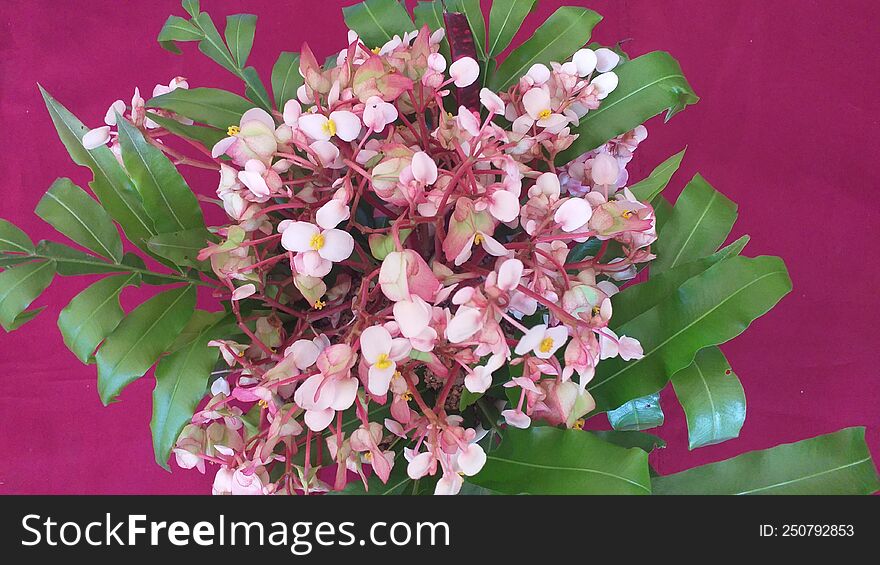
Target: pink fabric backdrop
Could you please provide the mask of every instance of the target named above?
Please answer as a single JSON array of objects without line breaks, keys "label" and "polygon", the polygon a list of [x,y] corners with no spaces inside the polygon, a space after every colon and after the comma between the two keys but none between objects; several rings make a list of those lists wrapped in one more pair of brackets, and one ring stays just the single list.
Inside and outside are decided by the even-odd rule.
[{"label": "pink fabric backdrop", "polygon": [[[656,119],[631,168],[631,178],[639,179],[665,158],[689,144],[688,156],[666,195],[674,196],[697,170],[740,205],[740,217],[732,235],[752,234],[747,254],[777,254],[787,259],[795,289],[777,308],[724,349],[748,394],[748,417],[740,439],[688,453],[684,415],[671,393],[663,394],[667,423],[659,432],[671,445],[651,458],[662,474],[854,425],[866,425],[874,456],[880,458],[880,381],[877,377],[878,310],[878,204],[870,199],[880,173],[873,142],[880,134],[876,112],[880,67],[874,47],[880,4],[872,0],[742,0],[735,2],[702,2],[695,0],[542,0],[525,27],[531,31],[560,4],[585,4],[606,16],[593,38],[606,43],[632,37],[626,48],[635,55],[662,48],[676,55],[702,101],[665,125]],[[0,34],[0,153],[4,158],[0,216],[15,222],[37,239],[56,235],[31,212],[53,179],[65,175],[84,185],[89,175],[71,163],[55,134],[36,87],[38,81],[87,123],[98,126],[110,101],[130,98],[134,85],[149,93],[154,84],[184,74],[193,86],[217,86],[242,91],[237,81],[188,44],[182,57],[166,53],[154,39],[168,13],[183,14],[177,0],[141,2],[5,0],[0,7],[4,33]],[[208,493],[211,477],[177,469],[171,475],[153,464],[149,429],[152,377],[133,383],[112,407],[102,407],[95,390],[95,368],[81,366],[63,344],[54,322],[61,307],[87,284],[81,279],[59,278],[39,302],[50,308],[27,327],[0,340],[0,493]],[[227,14],[245,11],[260,15],[252,62],[266,79],[279,50],[297,51],[305,40],[322,59],[346,40],[339,7],[354,2],[261,0],[246,2],[202,0],[219,24]],[[214,174],[187,174],[197,191],[208,194],[217,187]]]}]

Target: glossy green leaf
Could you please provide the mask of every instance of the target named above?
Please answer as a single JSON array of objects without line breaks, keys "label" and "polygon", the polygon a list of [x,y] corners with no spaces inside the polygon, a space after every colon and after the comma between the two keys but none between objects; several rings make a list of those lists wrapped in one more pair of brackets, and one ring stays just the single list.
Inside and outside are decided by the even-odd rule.
[{"label": "glossy green leaf", "polygon": [[687,106],[696,103],[699,99],[687,81],[677,61],[669,53],[657,51],[649,53],[620,65],[614,71],[619,77],[619,85],[601,104],[599,108],[591,111],[580,120],[579,126],[573,127],[571,133],[580,135],[577,140],[557,157],[556,165],[562,165],[584,153],[602,145],[610,139],[627,132],[654,116],[666,111],[667,120]]},{"label": "glossy green leaf", "polygon": [[199,142],[209,150],[219,141],[227,136],[227,132],[218,128],[186,124],[183,124],[174,119],[158,115],[152,112],[147,112],[147,116],[165,129],[175,134],[188,139]]},{"label": "glossy green leaf", "polygon": [[226,91],[210,88],[194,88],[190,89],[176,89],[166,94],[153,98],[146,103],[148,107],[159,108],[171,111],[199,122],[225,130],[231,125],[238,125],[242,114],[253,107],[252,103],[246,99]]},{"label": "glossy green leaf", "polygon": [[267,112],[272,112],[272,104],[267,91],[260,78],[258,73],[254,67],[247,67],[242,70],[241,77],[246,86],[245,93],[250,99]]},{"label": "glossy green leaf", "polygon": [[115,263],[111,263],[74,248],[56,242],[43,240],[38,243],[36,250],[36,257],[52,259],[56,263],[55,268],[58,275],[65,276],[74,276],[90,274],[98,274],[120,272],[119,268]]},{"label": "glossy green leaf", "polygon": [[0,251],[6,251],[28,253],[33,253],[34,246],[29,237],[19,228],[6,220],[0,219]]},{"label": "glossy green leaf", "polygon": [[185,330],[192,334],[191,340],[176,351],[160,360],[155,369],[156,384],[153,394],[153,412],[150,426],[152,431],[154,454],[157,463],[167,470],[169,454],[184,426],[191,420],[197,406],[204,395],[214,366],[219,354],[219,348],[207,346],[209,341],[221,337],[222,323],[226,315],[223,311],[214,313],[197,310],[189,321]]},{"label": "glossy green leaf", "polygon": [[446,4],[448,12],[458,12],[464,14],[467,19],[473,37],[478,59],[486,59],[486,26],[484,16],[480,4],[480,0],[447,0]]},{"label": "glossy green leaf", "polygon": [[663,229],[672,213],[673,206],[662,194],[655,197],[651,202],[651,204],[654,209],[656,230],[659,236],[661,234]]},{"label": "glossy green leaf", "polygon": [[192,17],[196,17],[200,11],[200,4],[199,0],[182,0],[182,6],[186,12],[188,12]]},{"label": "glossy green leaf", "polygon": [[54,182],[36,207],[35,213],[61,233],[83,246],[106,258],[120,261],[123,255],[121,239],[109,215],[93,198],[67,178],[59,178]]},{"label": "glossy green leaf", "polygon": [[232,56],[238,67],[244,67],[249,56],[253,45],[255,32],[256,21],[257,17],[251,14],[236,14],[227,16],[227,23],[224,32],[226,43]]},{"label": "glossy green leaf", "polygon": [[738,437],[746,416],[746,399],[742,385],[724,355],[718,347],[708,347],[698,352],[692,364],[674,374],[671,379],[676,395],[686,414],[690,449],[719,443]]},{"label": "glossy green leaf", "polygon": [[0,269],[4,269],[10,267],[23,263],[29,262],[33,260],[33,256],[19,255],[0,253]]},{"label": "glossy green leaf", "polygon": [[662,495],[733,495],[756,494],[779,495],[859,495],[872,494],[880,489],[880,480],[865,441],[865,430],[861,427],[853,427],[794,443],[780,445],[769,449],[751,452],[723,461],[694,468],[672,475],[657,477],[653,480],[654,493]]},{"label": "glossy green leaf", "polygon": [[51,283],[55,274],[55,264],[51,261],[43,261],[24,264],[0,272],[0,324],[7,331],[12,331],[12,329],[21,325],[16,323],[17,319],[27,308]]},{"label": "glossy green leaf", "polygon": [[121,227],[130,241],[142,249],[146,248],[144,240],[156,234],[152,221],[148,215],[138,194],[128,176],[108,147],[102,146],[89,151],[84,148],[81,141],[82,137],[88,130],[79,120],[45,91],[41,88],[41,92],[60,138],[74,161],[79,165],[88,167],[93,172],[94,178],[89,185],[105,210]]},{"label": "glossy green leaf", "polygon": [[641,431],[661,426],[664,422],[665,417],[661,406],[659,392],[629,401],[617,408],[608,412],[608,419],[614,429],[620,431]]},{"label": "glossy green leaf", "polygon": [[587,387],[597,402],[597,411],[614,408],[630,400],[660,391],[674,373],[691,364],[697,351],[707,346],[721,344],[742,333],[753,320],[767,312],[791,289],[791,283],[783,261],[776,257],[732,257],[687,280],[672,294],[656,306],[616,328],[618,335],[636,336],[644,349],[644,358],[624,362],[619,358],[606,360],[598,366],[596,375]]},{"label": "glossy green leaf", "polygon": [[98,389],[101,400],[105,405],[110,403],[127,385],[143,375],[151,367],[173,342],[179,332],[183,329],[193,313],[196,295],[194,286],[188,285],[160,293],[142,304],[126,316],[108,337],[96,355],[98,370]]},{"label": "glossy green leaf", "polygon": [[624,448],[638,448],[648,453],[658,449],[666,448],[666,442],[659,437],[648,433],[637,431],[627,431],[609,430],[607,431],[593,431],[587,432],[593,434],[605,441]]},{"label": "glossy green leaf", "polygon": [[534,9],[537,0],[493,0],[490,11],[489,20],[488,46],[486,50],[489,57],[495,57],[507,48],[528,14]]},{"label": "glossy green leaf", "polygon": [[188,230],[166,233],[155,236],[148,241],[148,246],[154,253],[171,261],[178,265],[195,267],[201,270],[210,270],[210,261],[198,261],[197,256],[199,251],[207,246],[209,242],[216,242],[217,238],[203,227]]},{"label": "glossy green leaf", "polygon": [[575,430],[563,430],[546,426],[526,429],[507,428],[501,446],[489,454],[485,466],[476,476],[467,478],[470,483],[506,494],[650,494],[647,453],[637,448],[625,449],[604,441],[593,434]]},{"label": "glossy green leaf", "polygon": [[239,74],[239,66],[233,58],[210,17],[207,13],[202,12],[193,17],[192,22],[199,27],[202,32],[204,37],[199,44],[199,49],[207,56],[223,67],[235,74]]},{"label": "glossy green leaf", "polygon": [[[599,14],[584,8],[564,6],[557,9],[535,32],[529,39],[510,53],[496,70],[489,82],[489,87],[494,91],[503,91],[526,74],[531,66],[537,63],[564,62],[576,51],[585,45],[589,39],[593,29],[602,18]],[[574,157],[586,151],[582,151],[572,157]]]},{"label": "glossy green leaf", "polygon": [[682,160],[686,151],[686,148],[665,160],[652,171],[649,176],[642,180],[629,186],[630,191],[642,202],[650,202],[665,189],[674,173],[679,169]]},{"label": "glossy green leaf", "polygon": [[124,287],[139,284],[139,275],[135,273],[107,277],[93,284],[75,296],[61,312],[58,318],[58,326],[66,346],[82,363],[90,363],[95,349],[117,326],[124,315],[119,303],[119,295]]},{"label": "glossy green leaf", "polygon": [[685,188],[679,197],[667,224],[664,226],[663,237],[656,242],[656,251],[657,259],[649,266],[653,275],[713,253],[726,239],[737,217],[737,205],[717,191],[698,174]]},{"label": "glossy green leaf", "polygon": [[396,0],[367,0],[358,4],[342,8],[345,22],[349,28],[357,32],[360,38],[368,48],[380,47],[397,35],[401,36],[414,29],[414,25],[403,5]]},{"label": "glossy green leaf", "polygon": [[664,301],[682,285],[687,280],[704,272],[713,265],[727,258],[739,255],[749,240],[749,236],[744,236],[710,256],[699,260],[683,264],[673,269],[651,277],[648,281],[628,287],[612,298],[613,310],[613,327],[617,328]]},{"label": "glossy green leaf", "polygon": [[194,25],[185,19],[177,16],[171,15],[166,21],[159,33],[157,40],[163,48],[174,53],[180,53],[179,49],[174,43],[180,41],[184,42],[201,40],[203,36],[200,30]]},{"label": "glossy green leaf", "polygon": [[14,331],[32,320],[45,310],[47,306],[44,306],[21,312],[7,329],[10,332]]},{"label": "glossy green leaf", "polygon": [[200,227],[204,227],[204,220],[197,199],[176,168],[161,150],[147,142],[141,132],[126,120],[119,118],[117,124],[122,155],[126,168],[135,184],[159,234]]},{"label": "glossy green leaf", "polygon": [[273,92],[276,103],[278,109],[283,111],[284,106],[287,101],[292,99],[296,100],[296,91],[302,85],[304,80],[299,71],[299,54],[294,52],[282,52],[279,56],[272,70],[271,80]]}]

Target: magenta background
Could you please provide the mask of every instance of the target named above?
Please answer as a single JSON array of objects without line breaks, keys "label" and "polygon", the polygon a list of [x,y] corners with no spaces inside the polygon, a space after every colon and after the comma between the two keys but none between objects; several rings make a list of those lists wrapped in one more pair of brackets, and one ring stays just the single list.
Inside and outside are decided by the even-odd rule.
[{"label": "magenta background", "polygon": [[[880,457],[880,381],[877,377],[878,307],[878,224],[877,93],[880,83],[875,31],[880,12],[877,1],[753,0],[703,2],[695,0],[542,0],[525,27],[533,29],[560,4],[586,4],[606,17],[593,38],[606,44],[632,37],[626,48],[635,56],[662,48],[677,57],[702,101],[664,125],[658,119],[649,124],[650,135],[631,166],[631,178],[639,179],[665,158],[689,144],[685,163],[666,194],[674,196],[697,170],[741,206],[733,236],[751,234],[748,255],[773,254],[786,258],[795,289],[779,306],[724,349],[748,394],[748,417],[740,439],[688,453],[684,415],[671,393],[664,393],[667,423],[659,432],[671,445],[651,458],[662,474],[854,425],[866,425],[874,457]],[[160,49],[154,39],[168,13],[183,14],[178,1],[3,1],[0,40],[0,153],[3,157],[0,216],[19,224],[36,239],[58,236],[31,212],[54,177],[67,176],[84,185],[90,175],[71,163],[55,134],[36,87],[37,81],[88,124],[99,125],[107,107],[115,98],[130,99],[134,85],[149,95],[154,84],[184,74],[193,86],[219,86],[242,92],[241,84],[187,43],[180,57]],[[82,366],[64,346],[54,322],[59,311],[88,282],[59,277],[37,304],[50,304],[48,310],[22,330],[0,338],[0,493],[208,493],[211,477],[177,469],[171,475],[154,465],[149,432],[151,377],[131,385],[113,407],[101,407],[95,388],[95,368]],[[257,37],[251,59],[266,81],[278,51],[297,51],[306,40],[321,59],[346,41],[340,6],[355,2],[269,0],[244,2],[202,0],[220,27],[227,14],[244,11],[259,14]],[[186,172],[195,190],[210,194],[217,185],[213,174]]]}]

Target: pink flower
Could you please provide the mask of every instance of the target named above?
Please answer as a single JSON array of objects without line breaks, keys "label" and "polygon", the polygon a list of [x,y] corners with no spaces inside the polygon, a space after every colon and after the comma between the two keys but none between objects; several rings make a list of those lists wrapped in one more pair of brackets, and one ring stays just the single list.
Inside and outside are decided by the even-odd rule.
[{"label": "pink flower", "polygon": [[83,146],[88,150],[92,150],[104,145],[110,141],[110,126],[103,126],[90,130],[83,135],[82,140]]},{"label": "pink flower", "polygon": [[248,160],[256,159],[268,165],[273,155],[277,150],[277,141],[275,137],[276,125],[271,115],[259,108],[252,108],[243,114],[238,125],[230,125],[227,132],[229,136],[218,141],[212,148],[212,156],[216,158],[224,154],[230,156],[235,164],[244,166]]},{"label": "pink flower", "polygon": [[[329,273],[333,263],[342,261],[350,257],[353,251],[354,241],[351,235],[343,230],[335,229],[331,223],[320,227],[308,222],[298,221],[293,221],[278,227],[282,234],[281,244],[284,248],[297,254],[294,259],[297,270],[306,275],[320,278]],[[332,221],[332,218],[324,221]]]},{"label": "pink flower", "polygon": [[368,389],[370,393],[379,396],[386,394],[392,377],[397,369],[397,362],[407,358],[411,349],[408,340],[401,338],[392,338],[388,330],[381,326],[372,326],[363,331],[360,337],[361,354],[368,367]]},{"label": "pink flower", "polygon": [[523,96],[523,104],[527,113],[516,120],[514,124],[514,131],[518,131],[523,132],[531,128],[533,124],[551,131],[558,131],[568,123],[568,118],[561,114],[553,112],[551,100],[549,93],[541,87],[535,87],[526,92]]},{"label": "pink flower", "polygon": [[329,141],[333,136],[337,136],[344,141],[349,142],[357,138],[361,130],[361,122],[357,115],[349,111],[339,110],[330,113],[329,117],[319,114],[305,114],[299,117],[298,124],[299,128],[311,138],[317,141]]},{"label": "pink flower", "polygon": [[378,278],[378,283],[384,295],[390,300],[397,302],[403,300],[408,300],[413,296],[417,296],[426,301],[433,301],[441,285],[423,258],[411,249],[400,252],[395,251],[388,254],[383,261]]},{"label": "pink flower", "polygon": [[505,111],[505,104],[496,94],[487,88],[483,88],[480,92],[480,100],[482,105],[491,113],[503,115]]},{"label": "pink flower", "polygon": [[371,96],[365,103],[363,114],[363,124],[376,133],[380,132],[385,128],[387,124],[393,123],[398,117],[398,110],[394,105],[386,102],[381,98],[377,96]]},{"label": "pink flower", "polygon": [[451,64],[449,68],[449,73],[454,82],[457,87],[462,88],[469,86],[475,82],[479,75],[479,65],[472,57],[462,57]]},{"label": "pink flower", "polygon": [[545,324],[539,324],[530,329],[523,336],[520,340],[515,349],[515,353],[519,355],[523,355],[530,352],[540,359],[548,359],[553,356],[556,350],[564,345],[568,338],[568,329],[561,325],[550,328]]},{"label": "pink flower", "polygon": [[484,393],[491,386],[492,378],[492,374],[503,365],[505,360],[502,356],[496,355],[492,355],[485,365],[475,367],[472,372],[465,377],[464,384],[468,391],[479,394]]},{"label": "pink flower", "polygon": [[583,231],[592,216],[592,208],[587,200],[580,198],[568,198],[557,209],[554,216],[554,221],[560,225],[560,229],[568,233],[579,232]]}]

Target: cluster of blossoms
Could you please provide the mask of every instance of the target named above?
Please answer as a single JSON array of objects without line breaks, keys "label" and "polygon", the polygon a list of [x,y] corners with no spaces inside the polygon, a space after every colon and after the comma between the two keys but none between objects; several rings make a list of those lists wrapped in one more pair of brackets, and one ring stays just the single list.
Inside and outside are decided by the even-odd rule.
[{"label": "cluster of blossoms", "polygon": [[[570,129],[616,88],[618,56],[609,49],[581,49],[565,64],[535,65],[505,92],[479,91],[480,108],[456,107],[454,94],[475,86],[480,66],[467,56],[448,63],[438,48],[444,34],[424,28],[372,50],[353,33],[331,68],[322,68],[307,46],[303,46],[300,71],[305,83],[275,116],[257,107],[245,113],[200,162],[220,170],[219,197],[231,223],[214,229],[222,240],[201,250],[221,284],[214,295],[229,301],[243,337],[213,341],[228,366],[211,386],[211,396],[180,436],[174,451],[179,466],[205,471],[205,462],[216,463],[215,494],[311,493],[343,488],[354,472],[366,482],[365,466],[385,482],[394,466],[404,465],[410,478],[435,477],[437,494],[456,494],[466,477],[478,473],[487,459],[480,441],[494,425],[528,428],[533,420],[577,428],[595,405],[586,387],[601,360],[618,356],[627,361],[643,355],[637,339],[615,334],[608,326],[619,283],[634,278],[639,265],[653,259],[649,246],[656,240],[653,210],[627,190],[626,165],[646,132],[642,126],[557,169],[553,159],[577,138]],[[158,144],[164,131],[144,117],[144,102],[136,93],[129,118]],[[501,411],[496,422],[459,407],[465,390],[470,398],[495,390],[478,401]],[[125,106],[109,110],[106,125],[84,137],[86,147],[113,141],[111,127]],[[157,89],[187,88],[183,79]]]}]

